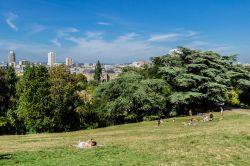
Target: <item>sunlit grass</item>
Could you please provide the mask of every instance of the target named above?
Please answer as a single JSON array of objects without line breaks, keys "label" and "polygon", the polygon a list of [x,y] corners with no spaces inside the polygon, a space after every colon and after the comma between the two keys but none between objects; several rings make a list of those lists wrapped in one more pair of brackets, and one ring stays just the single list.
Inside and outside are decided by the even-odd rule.
[{"label": "sunlit grass", "polygon": [[[250,165],[250,116],[233,112],[225,112],[225,118],[220,121],[218,113],[215,113],[215,119],[211,122],[201,122],[197,121],[195,125],[191,126],[184,126],[182,122],[188,121],[189,117],[176,118],[175,122],[170,119],[165,119],[161,127],[157,127],[157,122],[146,122],[122,125],[98,129],[64,133],[44,134],[34,134],[19,136],[0,136],[0,165],[94,165],[246,165]],[[75,143],[79,140],[87,140],[93,138],[99,143],[105,146],[86,150],[82,149],[75,149],[69,146]]]}]

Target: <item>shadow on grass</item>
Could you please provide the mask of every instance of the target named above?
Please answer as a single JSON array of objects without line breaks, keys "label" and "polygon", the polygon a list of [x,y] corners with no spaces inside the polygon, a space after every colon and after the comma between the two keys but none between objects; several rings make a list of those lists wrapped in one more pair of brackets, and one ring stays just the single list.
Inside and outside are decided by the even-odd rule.
[{"label": "shadow on grass", "polygon": [[11,159],[11,154],[0,154],[0,160],[7,160]]}]

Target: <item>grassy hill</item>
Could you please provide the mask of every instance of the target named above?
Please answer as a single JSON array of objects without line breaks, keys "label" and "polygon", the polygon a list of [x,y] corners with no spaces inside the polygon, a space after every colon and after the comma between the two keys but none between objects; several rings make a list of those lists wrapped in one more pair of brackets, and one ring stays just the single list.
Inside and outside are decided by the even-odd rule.
[{"label": "grassy hill", "polygon": [[[174,123],[171,119],[165,119],[162,127],[157,127],[157,122],[146,122],[116,126],[98,129],[73,132],[49,134],[34,134],[19,136],[0,136],[0,165],[39,165],[43,166],[48,165],[98,165],[102,166],[109,165],[179,165],[243,165],[250,166],[250,116],[245,112],[225,112],[225,118],[219,122],[219,114],[215,114],[215,119],[211,122],[197,122],[192,126],[185,126],[181,123],[188,121],[189,117],[177,118]],[[93,138],[99,143],[105,146],[91,149],[75,149],[69,145],[76,143],[80,140],[84,141]]]}]

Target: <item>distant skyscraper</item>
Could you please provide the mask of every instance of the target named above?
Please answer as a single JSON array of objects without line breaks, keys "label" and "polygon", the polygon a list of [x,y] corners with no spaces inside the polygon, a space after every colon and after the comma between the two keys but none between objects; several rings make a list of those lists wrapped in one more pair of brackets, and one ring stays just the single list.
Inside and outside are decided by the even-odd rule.
[{"label": "distant skyscraper", "polygon": [[10,66],[15,65],[16,58],[15,57],[15,53],[12,49],[11,51],[10,49],[8,57],[8,61],[9,65],[12,65]]},{"label": "distant skyscraper", "polygon": [[52,52],[49,52],[48,55],[48,64],[49,66],[53,66],[56,62],[56,53]]},{"label": "distant skyscraper", "polygon": [[67,66],[71,66],[73,63],[73,61],[71,57],[67,57],[65,61],[65,63]]}]

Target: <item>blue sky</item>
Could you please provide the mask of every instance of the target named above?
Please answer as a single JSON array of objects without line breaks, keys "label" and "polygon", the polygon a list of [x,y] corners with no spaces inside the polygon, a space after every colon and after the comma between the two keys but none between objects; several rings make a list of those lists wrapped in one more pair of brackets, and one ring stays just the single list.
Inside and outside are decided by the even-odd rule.
[{"label": "blue sky", "polygon": [[106,63],[124,63],[144,59],[146,60],[153,56],[164,55],[170,50],[178,46],[183,46],[195,49],[204,50],[212,50],[220,53],[224,55],[235,54],[239,54],[239,61],[243,63],[250,63],[250,20],[250,1],[246,0],[90,0],[88,1],[82,0],[0,0],[0,61],[7,61],[8,50],[14,49],[18,60],[26,59],[32,61],[38,61],[47,62],[47,52],[54,51],[57,53],[57,61],[62,62],[68,56],[72,57],[75,62],[95,62],[99,60]]}]

